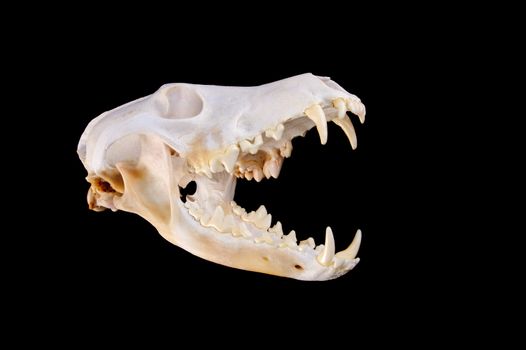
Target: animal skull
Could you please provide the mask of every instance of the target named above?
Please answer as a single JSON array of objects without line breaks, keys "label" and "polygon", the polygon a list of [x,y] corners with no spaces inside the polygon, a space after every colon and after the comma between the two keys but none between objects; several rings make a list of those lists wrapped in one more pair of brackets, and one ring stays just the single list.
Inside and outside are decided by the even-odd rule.
[{"label": "animal skull", "polygon": [[[257,211],[248,213],[233,201],[237,178],[260,181],[264,178],[278,177],[284,159],[291,156],[293,138],[304,134],[316,125],[322,145],[327,142],[327,122],[332,121],[343,129],[353,149],[357,146],[356,135],[347,110],[357,115],[363,124],[365,116],[365,107],[357,97],[347,92],[329,78],[304,74],[257,87],[231,87],[198,85],[178,83],[164,85],[153,94],[104,113],[90,122],[83,134],[78,145],[78,154],[88,172],[87,179],[91,184],[88,194],[89,208],[98,211],[106,209],[128,211],[138,214],[150,222],[166,240],[200,257],[227,266],[303,280],[325,280],[337,278],[353,268],[360,260],[356,257],[361,240],[361,233],[358,229],[353,241],[347,249],[336,254],[332,230],[327,226],[325,244],[316,246],[312,237],[297,244],[295,232],[283,235],[280,221],[271,228],[271,216],[262,205]],[[181,198],[179,187],[184,188],[192,180],[198,185],[195,194]]]}]

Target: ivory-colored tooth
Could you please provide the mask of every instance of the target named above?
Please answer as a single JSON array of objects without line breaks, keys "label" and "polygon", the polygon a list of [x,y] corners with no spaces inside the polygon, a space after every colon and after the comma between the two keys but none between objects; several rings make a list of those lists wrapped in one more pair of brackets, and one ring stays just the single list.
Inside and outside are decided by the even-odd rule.
[{"label": "ivory-colored tooth", "polygon": [[329,266],[331,264],[335,254],[335,245],[332,230],[330,227],[327,227],[326,232],[324,248],[318,256],[317,259],[320,264],[325,266]]},{"label": "ivory-colored tooth", "polygon": [[221,206],[217,206],[211,218],[208,226],[212,226],[216,228],[217,230],[221,231],[223,224],[223,223],[225,216],[223,208]]},{"label": "ivory-colored tooth", "polygon": [[297,245],[297,241],[296,234],[294,230],[291,230],[288,235],[284,235],[282,238],[283,244],[285,244],[287,246],[294,247]]},{"label": "ivory-colored tooth", "polygon": [[316,245],[315,244],[314,238],[310,237],[308,239],[300,241],[299,244],[299,250],[302,251],[308,248],[309,248],[313,249]]},{"label": "ivory-colored tooth", "polygon": [[221,230],[219,231],[226,233],[232,232],[233,227],[235,226],[234,217],[230,214],[226,215],[225,216],[222,225]]},{"label": "ivory-colored tooth", "polygon": [[269,170],[270,162],[271,161],[266,161],[263,167],[263,173],[267,179],[270,179],[271,177],[270,168]]},{"label": "ivory-colored tooth", "polygon": [[284,129],[284,125],[283,124],[279,124],[273,128],[269,129],[265,131],[265,136],[269,138],[272,138],[277,141],[280,140],[283,134]]},{"label": "ivory-colored tooth", "polygon": [[280,221],[278,221],[274,226],[269,229],[269,232],[272,233],[279,235],[277,236],[282,236],[283,234],[282,225]]},{"label": "ivory-colored tooth", "polygon": [[350,260],[355,259],[360,247],[362,236],[361,230],[358,229],[352,242],[348,247],[348,248],[336,254],[337,257]]},{"label": "ivory-colored tooth", "polygon": [[197,207],[191,207],[190,209],[189,207],[189,212],[192,217],[194,217],[194,219],[199,220],[203,213],[203,210],[201,208]]},{"label": "ivory-colored tooth", "polygon": [[236,205],[237,206],[233,206],[232,209],[233,213],[239,216],[246,215],[246,210],[240,206]]},{"label": "ivory-colored tooth", "polygon": [[358,98],[354,98],[352,99],[348,99],[347,102],[347,106],[350,111],[354,114],[358,116],[361,123],[362,125],[365,121],[366,110],[365,107]]},{"label": "ivory-colored tooth", "polygon": [[235,145],[231,145],[228,149],[221,161],[222,164],[227,171],[227,172],[232,173],[240,151],[238,147]]},{"label": "ivory-colored tooth", "polygon": [[332,121],[342,129],[346,135],[350,143],[353,150],[357,148],[357,139],[354,127],[349,117],[347,116],[342,119],[333,119]]},{"label": "ivory-colored tooth", "polygon": [[304,112],[308,118],[312,120],[315,124],[319,134],[320,138],[321,144],[325,145],[327,141],[328,136],[327,121],[325,114],[321,106],[316,103],[305,110]]},{"label": "ivory-colored tooth", "polygon": [[258,167],[256,168],[254,168],[253,171],[254,179],[258,182],[259,182],[263,179],[264,175],[262,170]]},{"label": "ivory-colored tooth", "polygon": [[271,160],[266,161],[264,165],[263,171],[266,177],[268,178],[272,177],[276,178],[280,175],[279,174],[281,167],[278,160],[274,159],[269,159]]},{"label": "ivory-colored tooth", "polygon": [[243,141],[239,142],[239,145],[242,152],[247,152],[252,148],[252,144],[247,140],[241,140]]},{"label": "ivory-colored tooth", "polygon": [[271,227],[270,226],[272,219],[270,213],[262,218],[257,218],[254,224],[255,224],[255,226],[263,230],[267,230]]},{"label": "ivory-colored tooth", "polygon": [[280,155],[285,158],[291,157],[292,147],[293,149],[291,141],[286,141],[280,148]]},{"label": "ivory-colored tooth", "polygon": [[222,171],[225,169],[223,165],[219,159],[217,158],[213,158],[215,159],[211,159],[209,163],[210,169],[213,173],[217,173]]},{"label": "ivory-colored tooth", "polygon": [[334,100],[333,101],[333,105],[337,110],[338,112],[337,117],[340,119],[344,118],[346,115],[346,113],[347,109],[346,104],[343,98],[338,98]]},{"label": "ivory-colored tooth", "polygon": [[267,211],[265,206],[264,205],[260,205],[260,206],[255,213],[257,218],[260,219],[264,218],[267,214]]},{"label": "ivory-colored tooth", "polygon": [[210,222],[211,217],[209,213],[204,211],[200,217],[199,219],[201,224],[202,225],[208,227]]},{"label": "ivory-colored tooth", "polygon": [[252,142],[253,146],[254,146],[258,147],[262,145],[263,143],[262,135],[261,134],[257,135],[254,139],[253,144]]},{"label": "ivory-colored tooth", "polygon": [[254,176],[252,172],[246,172],[245,174],[245,178],[248,180],[252,180]]}]

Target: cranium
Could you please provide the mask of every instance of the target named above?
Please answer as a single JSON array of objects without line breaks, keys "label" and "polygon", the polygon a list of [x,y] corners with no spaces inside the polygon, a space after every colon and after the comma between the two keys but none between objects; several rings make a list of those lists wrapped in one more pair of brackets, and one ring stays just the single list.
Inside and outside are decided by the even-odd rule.
[{"label": "cranium", "polygon": [[[284,159],[291,156],[293,138],[304,135],[311,128],[316,127],[322,144],[327,142],[327,122],[332,121],[343,129],[353,149],[357,146],[356,135],[347,111],[357,115],[363,124],[366,109],[357,97],[347,92],[329,78],[305,74],[255,87],[233,87],[198,85],[178,83],[164,85],[152,95],[134,101],[102,114],[89,123],[79,142],[78,153],[88,173],[87,179],[91,184],[88,195],[89,208],[98,211],[108,208],[136,213],[150,222],[166,240],[202,258],[231,267],[303,280],[327,280],[342,276],[360,261],[356,258],[362,233],[358,230],[353,241],[346,250],[336,253],[332,231],[327,227],[325,244],[315,246],[313,238],[297,243],[295,232],[284,235],[279,221],[271,228],[271,216],[263,206],[249,213],[233,201],[237,178],[260,181],[264,178],[278,177]],[[195,194],[181,198],[180,188],[184,188],[193,180],[197,186]]]}]

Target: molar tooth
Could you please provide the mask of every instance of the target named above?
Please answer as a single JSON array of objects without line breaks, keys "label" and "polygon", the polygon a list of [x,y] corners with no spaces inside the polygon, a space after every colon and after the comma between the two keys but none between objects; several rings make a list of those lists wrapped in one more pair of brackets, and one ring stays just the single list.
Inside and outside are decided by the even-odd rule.
[{"label": "molar tooth", "polygon": [[326,266],[330,265],[332,261],[335,254],[335,245],[332,230],[330,227],[327,227],[326,232],[324,248],[318,256],[317,259],[320,264]]},{"label": "molar tooth", "polygon": [[349,117],[347,116],[342,119],[333,119],[333,122],[337,125],[343,130],[347,137],[350,143],[353,150],[357,148],[357,139],[354,127]]},{"label": "molar tooth", "polygon": [[336,256],[337,257],[350,260],[355,259],[359,249],[361,242],[362,235],[361,230],[358,229],[352,242],[348,247],[348,248],[342,251],[337,253]]},{"label": "molar tooth", "polygon": [[255,226],[263,230],[268,230],[270,227],[271,221],[272,219],[270,214],[268,214],[263,217],[264,218],[257,218],[255,222]]},{"label": "molar tooth", "polygon": [[225,216],[223,208],[221,206],[217,206],[209,222],[209,226],[214,226],[217,230],[221,231],[223,224],[223,223]]},{"label": "molar tooth", "polygon": [[336,98],[338,99],[333,100],[333,105],[338,111],[338,118],[341,119],[345,117],[346,115],[347,108],[344,99],[340,98]]},{"label": "molar tooth", "polygon": [[273,128],[269,129],[265,131],[265,136],[271,138],[272,138],[277,141],[280,140],[283,134],[284,129],[284,125],[283,124],[279,124]]},{"label": "molar tooth", "polygon": [[224,169],[223,165],[219,159],[220,158],[213,158],[215,159],[211,159],[209,163],[210,169],[213,173],[217,173],[223,171]]},{"label": "molar tooth", "polygon": [[365,116],[366,112],[365,107],[357,97],[352,98],[354,99],[348,99],[347,102],[347,106],[348,108],[351,112],[359,117],[361,123],[362,125],[365,121]]},{"label": "molar tooth", "polygon": [[305,110],[304,112],[308,118],[312,120],[315,124],[319,134],[320,138],[321,144],[326,144],[328,135],[327,126],[327,122],[325,114],[321,106],[316,103]]},{"label": "molar tooth", "polygon": [[227,171],[227,172],[232,173],[240,151],[238,147],[235,145],[231,145],[228,149],[225,155],[222,159],[221,161],[224,167]]},{"label": "molar tooth", "polygon": [[315,246],[315,242],[313,238],[311,237],[308,238],[308,239],[300,241],[299,244],[299,250],[302,251],[306,249],[307,247],[314,248]]},{"label": "molar tooth", "polygon": [[252,148],[252,144],[247,140],[242,140],[239,144],[241,151],[246,152],[247,152]]},{"label": "molar tooth", "polygon": [[224,218],[221,229],[221,232],[225,233],[232,232],[233,228],[235,225],[234,221],[234,217],[230,214],[226,214]]}]

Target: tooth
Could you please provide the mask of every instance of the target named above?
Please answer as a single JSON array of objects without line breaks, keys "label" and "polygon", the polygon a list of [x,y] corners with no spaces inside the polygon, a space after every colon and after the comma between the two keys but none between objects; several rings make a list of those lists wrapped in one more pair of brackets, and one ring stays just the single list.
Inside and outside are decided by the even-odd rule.
[{"label": "tooth", "polygon": [[259,219],[263,218],[267,215],[267,211],[265,206],[263,205],[261,205],[257,210],[255,213],[256,213],[256,217]]},{"label": "tooth", "polygon": [[238,226],[239,233],[243,236],[243,237],[248,238],[252,236],[252,234],[248,229],[244,223],[240,223]]},{"label": "tooth", "polygon": [[231,146],[230,146],[226,153],[226,154],[221,161],[224,167],[227,171],[227,172],[231,173],[234,169],[235,164],[240,151],[238,147],[235,145]]},{"label": "tooth", "polygon": [[330,227],[327,227],[324,248],[323,250],[317,258],[319,263],[322,265],[326,266],[330,265],[332,261],[335,254],[335,245],[332,230]]},{"label": "tooth", "polygon": [[247,140],[242,140],[239,144],[241,151],[246,152],[247,152],[252,148],[252,144]]},{"label": "tooth", "polygon": [[341,119],[345,117],[347,109],[345,101],[341,98],[336,98],[338,99],[333,100],[333,105],[338,111],[338,118]]},{"label": "tooth", "polygon": [[212,216],[208,225],[208,226],[212,226],[216,228],[219,231],[221,231],[225,215],[222,206],[217,206]]},{"label": "tooth", "polygon": [[252,144],[257,147],[261,146],[263,143],[262,135],[261,134],[257,135],[254,139],[254,140]]},{"label": "tooth", "polygon": [[245,174],[245,178],[248,180],[252,180],[254,176],[253,176],[252,172],[246,172]]},{"label": "tooth", "polygon": [[284,129],[284,125],[282,124],[278,124],[276,127],[269,129],[265,131],[265,136],[270,137],[277,141],[278,140],[282,137]]},{"label": "tooth", "polygon": [[348,248],[343,251],[337,253],[336,255],[337,257],[351,260],[356,258],[361,242],[362,235],[361,230],[358,229],[352,242],[348,247]]},{"label": "tooth", "polygon": [[263,172],[266,178],[269,179],[270,179],[271,176],[270,169],[269,169],[271,161],[269,160],[270,161],[266,161],[263,168]]},{"label": "tooth", "polygon": [[299,244],[299,250],[302,251],[306,249],[307,247],[312,248],[316,247],[314,239],[311,237],[308,238],[308,239],[300,241]]},{"label": "tooth", "polygon": [[207,227],[209,226],[210,218],[210,214],[206,212],[204,212],[200,217],[199,222],[200,220],[201,225]]},{"label": "tooth", "polygon": [[351,112],[359,117],[361,123],[362,125],[365,121],[365,116],[366,112],[365,107],[361,102],[359,99],[355,98],[356,99],[351,99],[347,100],[347,106],[348,108]]},{"label": "tooth", "polygon": [[282,242],[280,245],[280,247],[287,247],[287,246],[291,247],[295,247],[297,245],[296,241],[297,242],[296,234],[294,230],[291,230],[289,234],[282,237]]},{"label": "tooth", "polygon": [[316,104],[308,108],[304,112],[310,120],[311,120],[315,123],[320,137],[321,144],[326,144],[328,135],[327,126],[327,122],[325,114],[323,110],[320,105]]},{"label": "tooth", "polygon": [[280,151],[280,155],[285,158],[286,158],[290,157],[292,150],[292,145],[291,141],[287,141],[286,143],[281,146]]},{"label": "tooth", "polygon": [[263,171],[264,171],[266,177],[268,178],[272,177],[276,178],[280,175],[279,174],[281,168],[279,164],[279,161],[275,159],[271,159],[266,162],[265,163]]},{"label": "tooth", "polygon": [[262,218],[257,218],[255,222],[255,226],[263,230],[267,230],[271,227],[270,226],[272,219],[270,213]]},{"label": "tooth", "polygon": [[355,131],[351,121],[349,117],[348,116],[341,119],[333,119],[332,121],[339,126],[343,130],[347,137],[348,138],[353,150],[357,148],[357,139]]},{"label": "tooth", "polygon": [[263,172],[259,167],[255,168],[253,170],[254,179],[258,182],[260,182],[263,178],[264,177]]},{"label": "tooth", "polygon": [[217,173],[222,171],[225,169],[218,158],[215,158],[209,161],[210,170],[214,173]]},{"label": "tooth", "polygon": [[272,243],[273,243],[272,237],[267,233],[264,233],[264,234],[260,236],[255,238],[254,241],[257,243],[263,243],[263,242],[271,244]]},{"label": "tooth", "polygon": [[225,233],[230,232],[231,232],[234,226],[234,220],[233,216],[229,214],[225,216],[222,225],[221,232]]},{"label": "tooth", "polygon": [[282,236],[283,234],[282,225],[280,221],[278,221],[273,227],[269,229],[270,234],[271,233],[274,233],[278,235],[278,236]]},{"label": "tooth", "polygon": [[239,216],[246,215],[246,210],[243,208],[237,205],[235,206],[233,206],[233,210],[234,214],[238,215]]}]

